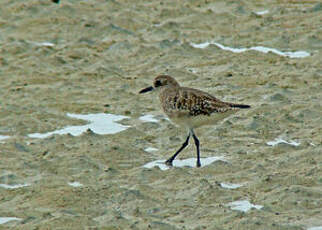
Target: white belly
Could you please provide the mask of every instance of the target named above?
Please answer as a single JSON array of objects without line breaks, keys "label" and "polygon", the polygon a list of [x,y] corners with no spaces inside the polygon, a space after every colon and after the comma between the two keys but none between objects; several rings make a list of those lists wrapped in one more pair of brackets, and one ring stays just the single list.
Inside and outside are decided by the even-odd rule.
[{"label": "white belly", "polygon": [[209,115],[202,115],[192,116],[186,113],[176,113],[168,114],[169,119],[180,126],[188,128],[196,128],[201,126],[206,125],[216,124],[217,122],[222,120],[230,115],[234,113],[234,111],[228,111],[230,112],[220,113],[214,113],[208,116]]}]

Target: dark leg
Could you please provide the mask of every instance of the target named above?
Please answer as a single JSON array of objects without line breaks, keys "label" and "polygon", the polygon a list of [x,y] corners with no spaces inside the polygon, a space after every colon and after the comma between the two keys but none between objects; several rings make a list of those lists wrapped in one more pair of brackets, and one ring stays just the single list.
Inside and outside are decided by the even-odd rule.
[{"label": "dark leg", "polygon": [[172,166],[172,163],[173,161],[180,152],[188,145],[190,136],[190,134],[191,136],[190,131],[186,140],[182,145],[178,151],[177,149],[177,152],[164,163],[171,166]]},{"label": "dark leg", "polygon": [[200,157],[199,142],[198,138],[197,138],[192,129],[190,130],[192,131],[190,131],[192,135],[196,146],[197,152],[197,159],[196,166],[199,167],[201,166]]}]

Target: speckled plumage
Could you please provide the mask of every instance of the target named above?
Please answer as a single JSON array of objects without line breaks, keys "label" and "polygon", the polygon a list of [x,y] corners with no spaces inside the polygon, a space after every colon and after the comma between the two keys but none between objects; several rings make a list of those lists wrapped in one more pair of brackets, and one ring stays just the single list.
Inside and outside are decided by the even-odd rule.
[{"label": "speckled plumage", "polygon": [[166,115],[175,123],[181,126],[188,128],[189,132],[187,139],[179,150],[170,158],[165,162],[170,165],[171,165],[176,156],[187,146],[190,136],[194,138],[197,149],[197,167],[200,167],[199,145],[199,141],[194,133],[193,129],[204,125],[214,123],[221,120],[240,109],[249,108],[251,107],[249,105],[237,104],[224,102],[205,92],[193,88],[181,87],[175,79],[167,75],[159,75],[154,80],[153,87],[146,88],[140,91],[141,94],[155,89],[160,89],[159,96],[162,108]]},{"label": "speckled plumage", "polygon": [[174,122],[180,125],[184,125],[189,128],[194,128],[220,120],[238,110],[242,107],[249,106],[243,105],[223,102],[211,95],[207,93],[197,89],[182,87],[172,78],[166,75],[161,75],[156,78],[155,82],[163,78],[163,84],[167,84],[160,86],[156,86],[161,88],[160,90],[159,96],[162,108],[166,115]]}]

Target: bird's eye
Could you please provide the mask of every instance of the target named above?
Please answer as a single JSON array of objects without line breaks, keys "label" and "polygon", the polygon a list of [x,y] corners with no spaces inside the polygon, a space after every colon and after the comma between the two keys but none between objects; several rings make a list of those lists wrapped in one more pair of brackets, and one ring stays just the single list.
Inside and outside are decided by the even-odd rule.
[{"label": "bird's eye", "polygon": [[158,79],[155,83],[155,87],[157,87],[161,86],[161,81],[159,80]]}]

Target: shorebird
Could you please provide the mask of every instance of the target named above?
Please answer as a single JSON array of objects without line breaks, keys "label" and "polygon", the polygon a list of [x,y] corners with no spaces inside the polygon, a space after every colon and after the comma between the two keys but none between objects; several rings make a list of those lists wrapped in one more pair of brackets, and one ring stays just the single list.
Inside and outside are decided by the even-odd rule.
[{"label": "shorebird", "polygon": [[194,131],[194,129],[204,125],[215,123],[221,120],[239,110],[242,109],[250,108],[249,105],[224,102],[207,93],[197,89],[185,87],[181,87],[177,81],[173,77],[166,75],[159,75],[154,80],[153,85],[143,89],[139,92],[140,94],[155,90],[159,90],[159,97],[163,111],[169,118],[173,122],[188,129],[188,135],[185,141],[182,145],[165,163],[171,167],[173,161],[182,150],[188,145],[190,137],[193,137],[197,152],[197,159],[196,166],[199,167],[201,166],[200,158],[199,141]]}]

